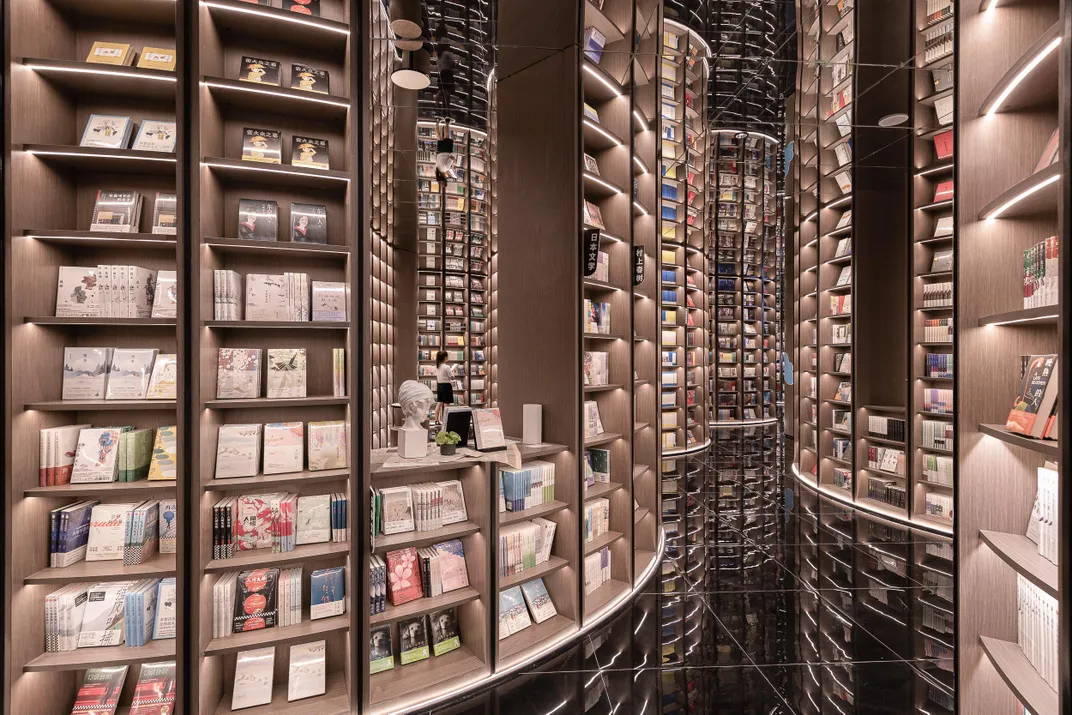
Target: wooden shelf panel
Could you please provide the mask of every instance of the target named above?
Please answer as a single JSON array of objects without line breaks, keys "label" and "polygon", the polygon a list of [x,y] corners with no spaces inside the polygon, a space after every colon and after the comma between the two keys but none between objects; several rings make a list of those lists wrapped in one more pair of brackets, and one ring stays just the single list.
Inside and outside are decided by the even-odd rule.
[{"label": "wooden shelf panel", "polygon": [[221,105],[240,108],[247,111],[265,112],[303,118],[312,113],[319,119],[330,120],[343,120],[348,114],[350,103],[348,99],[323,93],[294,89],[287,87],[266,85],[212,76],[205,76],[201,80]]},{"label": "wooden shelf panel", "polygon": [[1060,40],[1062,22],[1058,21],[1050,27],[1028,48],[996,83],[979,108],[979,117],[998,112],[1018,111],[1045,105],[1057,104],[1059,56],[1057,45]]},{"label": "wooden shelf panel", "polygon": [[978,319],[979,328],[990,325],[1001,326],[1014,326],[1021,325],[1028,327],[1039,325],[1057,325],[1061,308],[1057,305],[1038,308],[1031,308],[984,316]]},{"label": "wooden shelf panel", "polygon": [[286,43],[306,47],[318,47],[325,51],[344,52],[351,28],[345,23],[317,17],[302,17],[296,20],[292,13],[282,9],[260,5],[250,6],[242,0],[210,0],[205,3],[218,29],[232,31],[248,38],[255,38],[279,42],[281,38],[286,38]]},{"label": "wooden shelf panel", "polygon": [[116,96],[134,96],[158,100],[167,99],[174,101],[177,91],[176,72],[133,67],[39,58],[25,58],[22,63],[64,90],[82,94]]},{"label": "wooden shelf panel", "polygon": [[207,157],[202,160],[202,164],[212,170],[217,176],[229,180],[275,187],[284,181],[288,186],[333,191],[344,191],[349,184],[349,173],[337,170],[322,170],[286,164],[272,164],[238,159]]},{"label": "wooden shelf panel", "polygon": [[527,569],[518,573],[503,577],[499,579],[498,588],[500,591],[511,587],[546,575],[568,565],[568,563],[565,559],[552,555],[549,560],[532,568]]},{"label": "wooden shelf panel", "polygon": [[420,547],[462,537],[478,532],[481,528],[475,523],[467,521],[449,525],[433,531],[413,531],[390,535],[377,535],[376,540],[376,549],[383,552],[406,546]]},{"label": "wooden shelf panel", "polygon": [[43,161],[74,170],[108,173],[134,174],[175,175],[177,169],[175,155],[160,152],[138,151],[127,149],[111,149],[65,145],[26,144],[20,148],[24,151],[34,155]]},{"label": "wooden shelf panel", "polygon": [[594,591],[592,593],[584,595],[584,611],[587,619],[592,616],[617,597],[623,593],[629,590],[628,584],[617,580],[611,580],[604,583]]},{"label": "wooden shelf panel", "polygon": [[606,496],[624,487],[624,484],[613,482],[598,482],[582,492],[584,501],[588,501],[597,498]]},{"label": "wooden shelf panel", "polygon": [[234,557],[226,559],[213,559],[205,567],[205,572],[221,572],[246,570],[252,567],[267,567],[311,559],[329,559],[349,554],[349,544],[345,542],[328,542],[315,544],[300,545],[290,552],[274,552],[270,549],[259,549],[237,553]]},{"label": "wooden shelf panel", "polygon": [[59,498],[82,497],[105,497],[123,494],[155,494],[159,492],[174,492],[176,488],[176,480],[140,480],[132,482],[118,482],[83,484],[68,484],[55,486],[33,487],[25,489],[23,495],[29,497]]},{"label": "wooden shelf panel", "polygon": [[1015,434],[1005,429],[1003,425],[995,424],[979,424],[978,427],[980,432],[1015,446],[1031,450],[1055,459],[1059,456],[1059,443],[1055,440],[1048,440],[1036,439]]},{"label": "wooden shelf panel", "polygon": [[317,259],[335,259],[344,260],[352,253],[348,245],[305,243],[286,241],[254,241],[230,238],[206,238],[202,244],[220,252],[229,253],[248,253],[262,255],[280,255],[288,258],[297,257],[305,257]]},{"label": "wooden shelf panel", "polygon": [[605,432],[594,437],[586,438],[584,444],[585,448],[606,444],[621,439],[622,435],[618,433],[609,432]]},{"label": "wooden shelf panel", "polygon": [[24,229],[23,235],[49,244],[81,247],[94,250],[101,248],[108,248],[148,250],[175,252],[178,245],[175,237],[161,234],[143,233],[122,233],[51,229]]},{"label": "wooden shelf panel", "polygon": [[225,329],[256,330],[347,330],[351,327],[349,321],[251,321],[247,320],[237,321],[211,320],[204,323],[205,327]]},{"label": "wooden shelf panel", "polygon": [[72,651],[52,653],[44,653],[30,661],[23,667],[26,672],[85,670],[89,668],[153,662],[159,660],[173,660],[175,656],[175,639],[149,641],[147,645],[140,647],[117,646],[111,647],[82,648]]},{"label": "wooden shelf panel", "polygon": [[399,606],[394,606],[388,601],[385,612],[369,615],[370,625],[375,625],[393,622],[429,612],[458,606],[480,598],[480,593],[473,588],[467,587],[448,592],[433,598],[422,598],[407,602]]},{"label": "wooden shelf panel", "polygon": [[63,568],[47,568],[39,570],[25,579],[26,584],[46,584],[103,581],[135,580],[145,578],[158,578],[176,575],[176,554],[158,554],[142,564],[126,566],[122,560],[104,561],[80,561]]},{"label": "wooden shelf panel", "polygon": [[538,517],[545,517],[549,514],[567,508],[568,504],[565,502],[554,500],[543,504],[519,511],[514,511],[498,512],[499,524],[501,526]]},{"label": "wooden shelf panel", "polygon": [[623,537],[623,533],[615,531],[608,531],[597,537],[584,543],[584,555],[589,555],[598,551],[602,548],[614,543]]},{"label": "wooden shelf panel", "polygon": [[1058,162],[1035,173],[1018,182],[999,195],[984,207],[978,214],[978,220],[982,221],[991,218],[1016,218],[1038,216],[1056,213],[1059,199],[1060,171],[1062,165]]},{"label": "wooden shelf panel", "polygon": [[293,472],[267,475],[262,474],[251,477],[241,477],[217,479],[211,479],[203,484],[203,488],[208,491],[244,490],[250,487],[273,487],[286,484],[341,480],[349,478],[351,473],[349,469],[333,469],[329,470]]},{"label": "wooden shelf panel", "polygon": [[117,411],[172,411],[176,409],[176,400],[170,400],[57,400],[28,403],[24,406],[26,410],[33,410],[53,412]]},{"label": "wooden shelf panel", "polygon": [[304,609],[302,622],[291,626],[266,628],[242,633],[236,633],[226,637],[212,639],[204,650],[206,656],[232,652],[281,643],[298,642],[312,640],[326,633],[350,629],[350,616],[346,614],[313,620],[309,620],[308,609]]},{"label": "wooden shelf panel", "polygon": [[523,654],[545,642],[553,638],[558,638],[575,629],[576,625],[573,620],[565,616],[559,614],[541,623],[535,623],[518,633],[513,634],[499,642],[499,659],[501,663]]},{"label": "wooden shelf panel", "polygon": [[1015,696],[1035,715],[1057,715],[1060,711],[1057,693],[1042,679],[1023,653],[1018,644],[990,637],[980,636],[980,642],[988,658]]},{"label": "wooden shelf panel", "polygon": [[348,405],[351,399],[347,397],[321,396],[312,396],[303,398],[265,398],[208,400],[204,404],[205,408],[220,409],[238,409],[323,406],[338,405]]},{"label": "wooden shelf panel", "polygon": [[174,328],[177,324],[175,318],[135,318],[97,317],[66,317],[44,316],[30,316],[22,318],[24,323],[46,326],[94,326],[167,327]]},{"label": "wooden shelf panel", "polygon": [[[274,678],[273,687],[272,702],[266,705],[239,710],[244,715],[274,715],[279,712],[288,715],[342,715],[351,711],[345,674],[341,670],[328,673],[325,678],[325,694],[288,703],[289,678]],[[214,715],[230,715],[233,693],[229,688],[221,698]]]},{"label": "wooden shelf panel", "polygon": [[440,656],[431,655],[428,659],[402,666],[397,658],[393,669],[370,675],[370,700],[373,707],[385,706],[388,701],[403,701],[423,691],[433,690],[442,683],[453,680],[461,681],[488,669],[487,665],[469,650],[464,643],[459,649]]},{"label": "wooden shelf panel", "polygon": [[994,531],[980,530],[980,537],[1000,558],[1014,570],[1051,596],[1055,598],[1059,597],[1058,567],[1038,553],[1038,546],[1024,535],[1012,534]]}]

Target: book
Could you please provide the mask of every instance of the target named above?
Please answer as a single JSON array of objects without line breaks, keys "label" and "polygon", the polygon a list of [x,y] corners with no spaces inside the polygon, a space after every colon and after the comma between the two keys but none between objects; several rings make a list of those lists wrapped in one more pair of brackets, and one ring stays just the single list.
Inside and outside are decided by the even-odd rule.
[{"label": "book", "polygon": [[371,674],[393,669],[394,665],[394,658],[390,624],[385,624],[370,627],[369,653],[370,669]]},{"label": "book", "polygon": [[[176,193],[156,192],[154,204],[151,233],[155,234],[172,235],[177,235],[177,202]],[[174,277],[176,271],[158,271],[158,278],[161,273],[169,273]]]},{"label": "book", "polygon": [[288,686],[288,702],[326,694],[326,657],[327,649],[325,640],[319,640],[290,646]]},{"label": "book", "polygon": [[139,126],[132,146],[133,150],[174,153],[177,141],[177,130],[175,121],[155,120],[143,120]]},{"label": "book", "polygon": [[312,281],[311,288],[311,315],[313,321],[337,322],[345,322],[347,318],[347,284],[343,282]]},{"label": "book", "polygon": [[431,634],[432,652],[437,657],[449,652],[459,649],[461,645],[457,618],[454,607],[435,611],[428,614],[429,628]]},{"label": "book", "polygon": [[931,268],[931,273],[951,271],[953,267],[953,249],[935,250],[932,257]]},{"label": "book", "polygon": [[408,602],[422,597],[422,593],[419,570],[417,560],[417,551],[413,546],[402,549],[387,552],[386,559],[388,574],[388,592],[391,604],[396,607]]},{"label": "book", "polygon": [[108,647],[124,644],[126,634],[124,621],[126,593],[137,584],[128,580],[116,582],[102,582],[94,585],[87,589],[81,628],[77,636],[77,648]]},{"label": "book", "polygon": [[90,232],[97,231],[119,233],[128,233],[137,232],[139,224],[141,205],[141,196],[138,192],[130,190],[101,189],[97,191],[90,224]]},{"label": "book", "polygon": [[499,592],[499,640],[506,638],[532,625],[520,586],[515,586]]},{"label": "book", "polygon": [[88,119],[79,146],[119,149],[126,149],[133,129],[133,123],[130,117],[122,116],[91,114]]},{"label": "book", "polygon": [[310,619],[315,620],[345,614],[345,572],[343,566],[321,569],[313,571],[310,576]]},{"label": "book", "polygon": [[299,242],[327,244],[328,240],[327,231],[327,211],[325,205],[320,205],[294,202],[290,205],[291,231],[291,241]]},{"label": "book", "polygon": [[173,711],[176,697],[176,661],[162,661],[164,662],[142,663],[128,715],[166,715]]},{"label": "book", "polygon": [[462,541],[455,539],[445,542],[436,544],[432,547],[437,558],[440,584],[443,593],[445,593],[469,586],[469,582]]},{"label": "book", "polygon": [[287,11],[303,15],[320,17],[320,0],[283,0],[283,9]]},{"label": "book", "polygon": [[331,495],[327,494],[299,496],[297,501],[296,524],[296,544],[324,543],[330,541],[332,528],[331,517]]},{"label": "book", "polygon": [[557,611],[547,591],[542,577],[521,584],[521,590],[533,620],[538,624],[543,622],[557,615]]},{"label": "book", "polygon": [[221,479],[257,476],[260,467],[262,424],[226,424],[219,427],[214,478]]},{"label": "book", "polygon": [[380,524],[378,524],[380,531],[383,535],[391,535],[415,530],[413,511],[412,493],[407,486],[399,487],[387,487],[380,489],[378,493],[379,501]]},{"label": "book", "polygon": [[312,422],[307,423],[307,438],[308,470],[315,471],[334,469],[345,469],[347,464],[346,425],[344,421],[334,421]]},{"label": "book", "polygon": [[144,46],[137,63],[138,68],[152,69],[166,71],[174,71],[176,64],[176,50],[167,48],[159,48],[148,46]]},{"label": "book", "polygon": [[175,553],[177,533],[177,501],[173,498],[167,498],[160,501],[158,528],[160,553]]},{"label": "book", "polygon": [[157,353],[157,349],[125,349],[117,348],[112,351],[111,364],[108,373],[106,400],[142,400],[146,398],[153,366]]},{"label": "book", "polygon": [[220,348],[218,352],[217,399],[252,399],[260,397],[262,350],[255,348]]},{"label": "book", "polygon": [[62,386],[62,400],[101,400],[105,397],[108,379],[108,370],[111,363],[112,348],[64,348],[64,368]]},{"label": "book", "polygon": [[236,661],[231,704],[231,711],[271,703],[273,690],[275,645],[263,648],[239,652]]},{"label": "book", "polygon": [[262,163],[281,164],[282,133],[278,130],[251,128],[247,127],[243,129],[242,160]]},{"label": "book", "polygon": [[933,139],[937,159],[944,160],[952,157],[954,150],[954,139],[953,130],[948,130],[935,136]]},{"label": "book", "polygon": [[280,82],[280,66],[279,61],[243,56],[239,73],[239,80],[241,81],[279,86]]},{"label": "book", "polygon": [[[304,446],[305,440],[304,423],[300,422],[266,423],[263,428],[263,473],[267,475],[302,471],[304,463]],[[302,498],[299,497],[299,511]]]},{"label": "book", "polygon": [[132,64],[136,54],[130,44],[95,41],[92,46],[86,60],[87,63],[95,63],[128,66]]},{"label": "book", "polygon": [[1035,167],[1034,172],[1038,172],[1056,162],[1059,157],[1060,140],[1059,129],[1055,129],[1047,143]]},{"label": "book", "polygon": [[600,61],[607,38],[596,27],[587,27],[584,32],[583,43],[585,56],[594,63],[598,65]]},{"label": "book", "polygon": [[232,621],[232,632],[237,633],[253,631],[277,626],[278,612],[277,608],[279,568],[262,568],[240,572],[237,578]]},{"label": "book", "polygon": [[58,272],[55,317],[96,317],[100,316],[99,287],[96,267],[60,266]]},{"label": "book", "polygon": [[[112,715],[116,712],[125,681],[129,665],[88,668],[85,672],[81,686],[75,697],[72,714],[83,713],[90,715]],[[135,715],[133,709],[130,715]]]},{"label": "book", "polygon": [[425,624],[425,617],[422,615],[412,618],[400,620],[398,625],[400,642],[400,661],[403,666],[415,662],[429,658],[428,636]]},{"label": "book", "polygon": [[152,451],[152,455],[147,479],[151,481],[162,480],[177,480],[177,426],[162,426],[157,429]]},{"label": "book", "polygon": [[329,146],[328,140],[302,136],[292,135],[291,166],[302,166],[319,169],[330,169]]},{"label": "book", "polygon": [[278,240],[278,205],[275,201],[241,198],[238,207],[238,237],[243,240],[274,241]]},{"label": "book", "polygon": [[80,424],[42,429],[40,435],[39,486],[52,486],[70,483],[77,452],[78,440],[82,430],[90,428],[90,424]]},{"label": "book", "polygon": [[937,184],[935,188],[934,202],[938,202],[950,200],[954,197],[954,181],[944,181]]},{"label": "book", "polygon": [[146,392],[145,399],[154,400],[174,400],[177,396],[177,356],[173,354],[156,355]]},{"label": "book", "polygon": [[117,481],[124,482],[140,481],[147,478],[152,454],[153,436],[153,429],[142,428],[125,431],[120,434],[117,477]]},{"label": "book", "polygon": [[293,63],[291,67],[291,88],[300,90],[326,94],[330,94],[330,73],[326,70],[314,68],[305,64]]},{"label": "book", "polygon": [[307,357],[305,348],[269,348],[267,352],[267,386],[266,397],[275,399],[286,398],[299,398],[306,397],[307,369]]},{"label": "book", "polygon": [[[153,628],[153,640],[176,638],[177,621],[176,614],[177,597],[175,576],[159,580],[158,584],[156,617]],[[172,551],[164,553],[174,553],[174,549]]]},{"label": "book", "polygon": [[1051,354],[1031,356],[1023,376],[1020,388],[1006,422],[1005,429],[1014,433],[1036,438],[1042,437],[1057,398],[1058,355]]},{"label": "book", "polygon": [[498,408],[485,408],[481,409],[473,409],[472,414],[476,449],[480,451],[490,451],[505,448],[506,444],[502,423]]}]

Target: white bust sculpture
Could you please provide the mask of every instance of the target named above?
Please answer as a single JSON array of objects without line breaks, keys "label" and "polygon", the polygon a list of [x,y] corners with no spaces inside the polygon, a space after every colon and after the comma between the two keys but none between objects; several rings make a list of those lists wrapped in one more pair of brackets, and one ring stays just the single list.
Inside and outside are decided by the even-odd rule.
[{"label": "white bust sculpture", "polygon": [[406,380],[400,387],[398,393],[398,400],[406,419],[402,429],[421,429],[421,423],[427,418],[428,412],[435,401],[432,391],[424,384],[414,380]]}]

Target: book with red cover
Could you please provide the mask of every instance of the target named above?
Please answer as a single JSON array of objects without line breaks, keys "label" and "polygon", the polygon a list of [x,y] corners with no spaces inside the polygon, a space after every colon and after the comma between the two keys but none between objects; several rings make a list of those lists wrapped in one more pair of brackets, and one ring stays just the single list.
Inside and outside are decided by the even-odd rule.
[{"label": "book with red cover", "polygon": [[949,130],[937,135],[933,139],[935,147],[937,159],[942,160],[953,157],[954,145],[953,131]]},{"label": "book with red cover", "polygon": [[1007,419],[1005,427],[1010,432],[1036,438],[1043,437],[1057,397],[1058,387],[1057,375],[1058,365],[1058,356],[1054,354],[1032,356],[1026,368],[1020,389]]},{"label": "book with red cover", "polygon": [[949,200],[953,198],[954,194],[954,181],[946,181],[940,183],[936,186],[934,200],[936,202]]},{"label": "book with red cover", "polygon": [[1059,154],[1059,129],[1055,129],[1047,143],[1034,170],[1036,173],[1056,162]]},{"label": "book with red cover", "polygon": [[402,549],[391,551],[386,554],[389,594],[392,605],[397,606],[422,597],[421,581],[416,548],[409,547]]},{"label": "book with red cover", "polygon": [[128,665],[93,668],[86,670],[82,685],[78,692],[71,713],[79,715],[113,715],[116,710],[128,669]]},{"label": "book with red cover", "polygon": [[130,708],[129,715],[167,715],[174,712],[176,676],[176,664],[174,660],[165,662],[149,663],[142,665]]}]

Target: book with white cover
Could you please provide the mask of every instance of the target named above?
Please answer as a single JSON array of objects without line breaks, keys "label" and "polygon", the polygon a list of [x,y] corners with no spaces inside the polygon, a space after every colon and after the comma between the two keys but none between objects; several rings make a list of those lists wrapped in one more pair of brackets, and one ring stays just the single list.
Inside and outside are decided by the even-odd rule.
[{"label": "book with white cover", "polygon": [[304,422],[287,422],[285,423],[267,423],[264,428],[264,439],[263,468],[264,474],[276,474],[302,471],[304,462]]},{"label": "book with white cover", "polygon": [[384,535],[389,535],[413,531],[415,527],[414,520],[412,494],[408,487],[402,486],[398,487],[387,487],[380,490],[382,522],[381,530]]},{"label": "book with white cover", "polygon": [[307,382],[307,354],[305,348],[289,348],[275,349],[269,348],[267,352],[267,388],[266,397],[271,398],[301,398],[306,397]]},{"label": "book with white cover", "polygon": [[108,379],[108,370],[111,363],[112,348],[78,347],[69,347],[64,349],[64,365],[62,395],[62,400],[104,400]]},{"label": "book with white cover", "polygon": [[55,317],[100,317],[100,312],[97,267],[59,266],[58,271],[57,295]]},{"label": "book with white cover", "polygon": [[177,139],[176,122],[163,120],[143,120],[138,129],[132,148],[135,150],[174,153]]},{"label": "book with white cover", "polygon": [[176,581],[174,577],[161,579],[158,585],[157,602],[157,609],[153,629],[153,640],[176,638]]},{"label": "book with white cover", "polygon": [[177,281],[176,270],[159,270],[156,277],[155,290],[152,301],[151,318],[177,318]]},{"label": "book with white cover", "polygon": [[237,656],[231,706],[231,710],[238,710],[250,707],[269,704],[272,699],[275,645],[263,648],[241,652]]},{"label": "book with white cover", "polygon": [[285,275],[249,273],[246,278],[245,320],[250,321],[289,321],[293,318],[288,310],[288,281]]},{"label": "book with white cover", "polygon": [[311,422],[307,424],[307,439],[308,467],[310,471],[317,471],[331,469],[342,469],[347,467],[346,424],[343,420],[335,421]]},{"label": "book with white cover", "polygon": [[87,599],[77,642],[77,648],[119,646],[125,641],[125,598],[127,591],[136,583],[128,581],[95,584],[87,592]]},{"label": "book with white cover", "polygon": [[104,428],[92,429],[84,428],[79,431],[70,483],[103,483],[114,482],[117,476],[119,443],[122,430],[118,428]]},{"label": "book with white cover", "polygon": [[260,397],[262,351],[258,348],[220,348],[218,354],[217,399],[248,399]]},{"label": "book with white cover", "polygon": [[326,641],[321,640],[290,646],[290,653],[288,689],[288,702],[326,694]]},{"label": "book with white cover", "polygon": [[466,521],[468,517],[462,485],[459,479],[435,483],[442,491],[441,517],[443,526]]},{"label": "book with white cover", "polygon": [[112,504],[99,504],[94,506],[91,518],[86,561],[107,561],[123,559],[126,532],[131,513],[137,505],[136,503],[114,503]]},{"label": "book with white cover", "polygon": [[218,436],[215,478],[219,479],[256,476],[259,470],[260,445],[262,424],[226,424],[219,427]]},{"label": "book with white cover", "polygon": [[142,400],[146,399],[152,368],[158,351],[154,349],[129,349],[115,348],[112,354],[112,360],[107,385],[106,400]]},{"label": "book with white cover", "polygon": [[177,354],[158,354],[155,359],[145,399],[154,400],[173,400],[177,398]]},{"label": "book with white cover", "polygon": [[126,317],[139,318],[148,318],[152,316],[152,309],[155,297],[157,276],[157,271],[129,265],[128,270],[129,287],[128,285],[128,300]]},{"label": "book with white cover", "polygon": [[331,534],[331,498],[329,494],[300,496],[297,500],[296,541],[297,545],[329,542]]},{"label": "book with white cover", "polygon": [[346,282],[334,282],[312,281],[312,321],[321,321],[345,322],[347,318]]},{"label": "book with white cover", "polygon": [[521,584],[521,589],[533,620],[538,624],[543,622],[557,615],[557,611],[547,591],[542,578],[538,578]]}]

